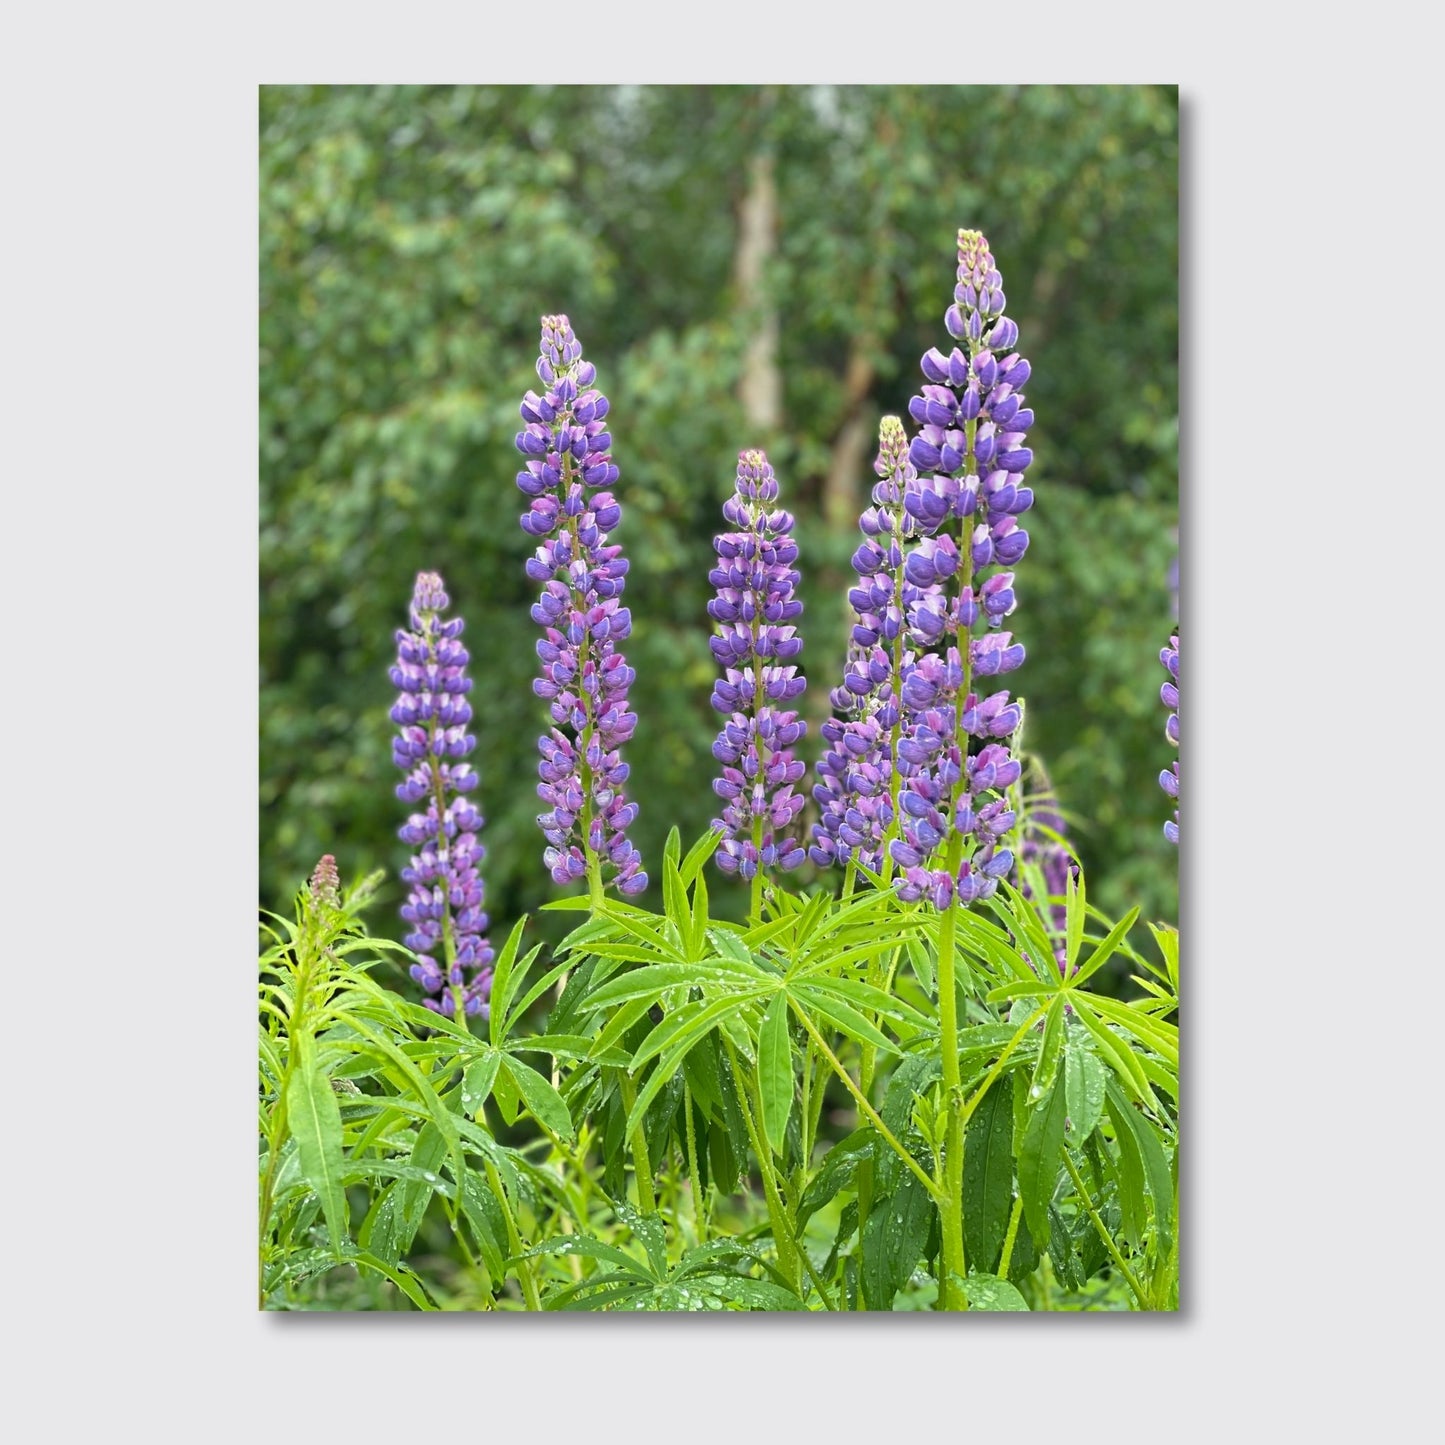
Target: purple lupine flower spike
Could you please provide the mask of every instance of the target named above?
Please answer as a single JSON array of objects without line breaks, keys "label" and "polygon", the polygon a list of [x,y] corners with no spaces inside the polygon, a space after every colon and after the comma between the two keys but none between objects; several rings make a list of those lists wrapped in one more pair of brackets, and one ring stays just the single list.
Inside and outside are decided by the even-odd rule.
[{"label": "purple lupine flower spike", "polygon": [[[1003,795],[1021,773],[1006,744],[1023,716],[1005,689],[982,696],[975,684],[1018,668],[1025,650],[998,627],[1016,606],[1013,569],[1030,542],[1018,519],[1033,503],[1033,490],[1023,483],[1033,452],[1023,444],[1034,417],[1020,390],[1030,375],[1029,363],[1014,351],[1019,327],[1004,315],[1005,295],[988,244],[980,232],[959,230],[957,286],[944,324],[959,344],[946,355],[934,348],[920,362],[927,382],[908,407],[919,427],[908,456],[921,475],[908,488],[903,503],[921,538],[905,559],[905,577],[925,592],[907,612],[915,643],[928,651],[906,670],[900,696],[912,713],[898,750],[902,836],[891,844],[891,856],[906,872],[899,896],[912,900],[927,897],[943,909],[956,898],[965,905],[990,895],[1014,864],[1006,839],[1016,820]],[[938,866],[953,836],[958,865]]]},{"label": "purple lupine flower spike", "polygon": [[400,693],[389,714],[400,730],[393,742],[393,759],[407,775],[396,791],[401,800],[426,807],[412,814],[398,836],[417,850],[400,877],[411,889],[400,914],[413,928],[404,941],[419,957],[409,971],[429,996],[422,1001],[432,1010],[453,1018],[459,1001],[466,1014],[486,1016],[495,955],[485,936],[488,923],[479,866],[486,853],[476,836],[485,820],[465,795],[477,787],[479,775],[465,760],[477,742],[465,729],[473,714],[465,695],[473,686],[465,671],[469,655],[460,641],[463,619],[442,619],[449,602],[438,573],[418,573],[410,611],[410,630],[397,630],[398,660],[389,675]]},{"label": "purple lupine flower spike", "polygon": [[605,425],[610,403],[593,385],[596,367],[586,361],[566,315],[543,317],[537,371],[545,392],[527,392],[520,409],[525,424],[515,443],[527,461],[516,482],[532,503],[520,526],[541,543],[527,565],[527,575],[544,586],[531,617],[545,630],[536,648],[543,667],[533,690],[549,704],[553,728],[539,740],[538,794],[548,810],[537,818],[547,843],[544,858],[555,882],[564,883],[587,878],[600,890],[605,866],[622,893],[638,894],[648,885],[640,855],[625,835],[638,810],[622,792],[629,770],[619,751],[632,735],[638,718],[627,707],[627,690],[636,676],[618,646],[631,634],[630,610],[620,604],[628,562],[607,537],[620,521],[622,509],[608,489],[618,478]]},{"label": "purple lupine flower spike", "polygon": [[[1177,631],[1171,636],[1169,645],[1161,650],[1159,659],[1169,673],[1169,679],[1161,687],[1161,700],[1171,710],[1165,729],[1166,738],[1178,750],[1180,736],[1179,711],[1179,637]],[[1160,772],[1159,781],[1166,794],[1177,802],[1179,795],[1179,764],[1177,756],[1169,768]],[[1164,822],[1163,831],[1169,841],[1177,846],[1179,839],[1179,814],[1176,806],[1173,820]]]},{"label": "purple lupine flower spike", "polygon": [[907,437],[899,417],[883,417],[874,469],[880,480],[872,490],[873,505],[864,511],[858,523],[864,540],[851,559],[860,581],[847,594],[856,614],[843,684],[829,695],[836,716],[824,722],[820,731],[828,746],[815,767],[819,780],[812,791],[822,811],[808,855],[819,867],[855,859],[874,872],[882,869],[889,832],[897,813],[897,778],[893,759],[908,709],[901,695],[902,679],[914,659],[907,621],[908,612],[942,591],[937,582],[918,587],[904,576],[904,541],[915,535],[916,524],[904,509],[904,497],[917,476],[907,456]]},{"label": "purple lupine flower spike", "polygon": [[713,826],[725,835],[715,856],[719,868],[752,881],[765,868],[792,869],[807,857],[802,844],[785,833],[803,808],[803,797],[792,790],[805,771],[791,751],[807,730],[794,709],[784,706],[799,697],[807,685],[791,661],[803,647],[794,624],[803,604],[792,595],[800,577],[794,567],[799,549],[790,536],[794,518],[776,505],[779,487],[764,452],[752,450],[740,453],[734,493],[723,506],[723,516],[735,529],[714,538],[718,564],[708,576],[718,592],[707,611],[719,626],[709,645],[724,674],[715,684],[711,705],[727,719],[712,749],[724,768],[713,789],[724,802],[722,816]]},{"label": "purple lupine flower spike", "polygon": [[318,860],[310,880],[309,886],[311,897],[318,903],[335,908],[340,906],[340,890],[339,875],[334,855],[326,854]]}]

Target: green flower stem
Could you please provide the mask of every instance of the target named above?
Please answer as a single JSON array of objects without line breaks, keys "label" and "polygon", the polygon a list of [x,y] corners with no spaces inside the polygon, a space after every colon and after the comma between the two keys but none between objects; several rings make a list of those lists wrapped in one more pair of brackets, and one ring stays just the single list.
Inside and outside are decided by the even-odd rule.
[{"label": "green flower stem", "polygon": [[1101,1240],[1129,1286],[1140,1308],[1147,1308],[1145,1294],[1137,1279],[1129,1268],[1112,1237],[1095,1208],[1086,1186],[1071,1158],[1066,1147],[1062,1152],[1065,1165],[1076,1190]]},{"label": "green flower stem", "polygon": [[[763,879],[761,862],[750,883],[750,916],[753,922],[758,923],[762,922],[762,901]],[[760,859],[763,843],[763,819],[753,818],[753,842],[755,851]]]},{"label": "green flower stem", "polygon": [[864,1115],[941,1207],[947,1202],[945,1192],[921,1167],[914,1158],[894,1136],[817,1030],[807,1013],[790,997],[793,1010],[835,1072],[853,1096]]},{"label": "green flower stem", "polygon": [[1017,1194],[1014,1199],[1009,1223],[997,1272],[999,1278],[1006,1280],[1022,1213],[1022,1194]]},{"label": "green flower stem", "polygon": [[699,1246],[707,1241],[707,1217],[705,1191],[699,1172],[692,1104],[691,1087],[685,1084],[683,1101],[689,1176],[694,1216],[696,1241]]},{"label": "green flower stem", "polygon": [[779,1190],[768,1145],[759,1135],[749,1100],[749,1075],[741,1068],[732,1040],[722,1035],[736,1083],[739,1102],[750,1141],[758,1160],[780,1269],[796,1293],[800,1284],[797,1253],[789,1225],[788,1214]]},{"label": "green flower stem", "polygon": [[[646,1143],[644,1120],[640,1119],[632,1132],[630,1143],[633,1156],[639,1206],[644,1213],[656,1213],[657,1207],[652,1171]],[[634,1082],[626,1071],[622,1070],[619,1075],[619,1084],[624,1106],[629,1116],[636,1101],[636,1090]]]},{"label": "green flower stem", "polygon": [[[494,1164],[488,1159],[483,1162],[489,1184],[503,1211],[509,1250],[514,1257],[523,1254],[523,1246],[512,1209],[501,1180]],[[533,1271],[533,1261],[518,1259],[518,1277],[528,1309],[535,1312],[540,1311],[541,1306]]]},{"label": "green flower stem", "polygon": [[[943,1154],[942,1263],[939,1302],[942,1309],[967,1309],[967,1303],[952,1281],[954,1276],[966,1278],[963,1232],[962,1194],[964,1137],[962,1122],[963,1099],[959,1064],[957,998],[955,980],[956,900],[952,900],[940,919],[938,953],[939,1007],[943,1081],[947,1108]],[[962,856],[963,836],[954,828],[948,838],[944,869],[956,879]]]}]

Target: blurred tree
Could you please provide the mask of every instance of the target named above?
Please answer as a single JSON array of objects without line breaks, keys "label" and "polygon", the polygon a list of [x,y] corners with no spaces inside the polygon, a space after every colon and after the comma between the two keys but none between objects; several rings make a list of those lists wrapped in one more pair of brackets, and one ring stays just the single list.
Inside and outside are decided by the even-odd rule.
[{"label": "blurred tree", "polygon": [[490,906],[498,923],[551,897],[536,827],[534,641],[512,442],[544,312],[568,313],[609,397],[635,632],[627,654],[638,671],[632,789],[643,805],[634,836],[650,860],[673,822],[693,836],[714,816],[706,570],[739,449],[765,444],[799,522],[814,717],[841,667],[847,570],[881,415],[905,412],[923,350],[942,341],[959,225],[989,234],[1033,368],[1035,540],[1020,569],[1016,634],[1030,650],[1016,687],[1029,698],[1027,744],[1047,757],[1102,907],[1176,917],[1175,852],[1162,840],[1164,742],[1157,653],[1169,631],[1168,569],[1177,519],[1177,99],[1166,87],[516,87],[263,87],[261,95],[261,774],[263,902],[280,904],[323,851],[337,853],[348,873],[404,860],[390,766],[387,667],[417,569],[442,571],[472,648]]}]

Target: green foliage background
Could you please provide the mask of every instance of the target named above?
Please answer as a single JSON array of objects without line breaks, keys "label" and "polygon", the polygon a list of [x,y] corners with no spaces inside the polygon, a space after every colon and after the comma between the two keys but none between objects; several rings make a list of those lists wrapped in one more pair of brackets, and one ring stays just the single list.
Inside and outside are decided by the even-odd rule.
[{"label": "green foliage background", "polygon": [[[334,852],[346,878],[385,866],[383,905],[399,902],[403,807],[393,795],[387,670],[417,570],[439,569],[468,628],[493,936],[553,894],[536,825],[534,639],[513,444],[544,312],[567,312],[609,398],[635,631],[627,656],[637,670],[631,790],[643,805],[634,835],[653,873],[669,826],[696,837],[714,816],[707,567],[740,449],[765,446],[799,525],[810,711],[817,717],[842,669],[847,563],[873,478],[871,440],[847,509],[824,483],[845,427],[905,412],[926,347],[945,344],[959,225],[989,236],[1032,369],[1032,547],[1018,569],[1019,610],[1009,621],[1029,660],[1009,681],[1028,701],[1026,745],[1048,762],[1097,904],[1115,917],[1139,902],[1145,918],[1177,918],[1177,852],[1161,837],[1168,806],[1155,778],[1168,759],[1157,652],[1172,628],[1167,571],[1177,549],[1177,94],[1174,87],[262,87],[260,105],[260,771],[262,903],[281,909],[322,852]],[[779,318],[783,421],[771,435],[748,430],[737,391],[755,320],[734,282],[741,206],[757,156],[773,163],[779,226],[764,285]],[[744,895],[719,883],[715,911],[742,913]]]}]

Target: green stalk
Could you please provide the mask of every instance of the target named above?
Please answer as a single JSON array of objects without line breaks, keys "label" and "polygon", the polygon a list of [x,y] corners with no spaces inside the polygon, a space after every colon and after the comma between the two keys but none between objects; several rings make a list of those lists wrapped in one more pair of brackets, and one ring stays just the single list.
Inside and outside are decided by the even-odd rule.
[{"label": "green stalk", "polygon": [[790,999],[793,1010],[833,1069],[852,1095],[864,1115],[940,1206],[945,1203],[945,1193],[938,1183],[929,1177],[913,1157],[896,1138],[863,1094],[816,1028],[807,1013],[794,1000]]},{"label": "green stalk", "polygon": [[[964,1136],[961,1120],[963,1103],[959,1061],[957,1003],[955,979],[956,900],[941,915],[939,934],[938,979],[943,1081],[947,1106],[943,1160],[942,1274],[939,1300],[943,1310],[968,1308],[952,1281],[953,1276],[965,1278],[962,1199]],[[961,859],[963,838],[955,829],[949,834],[944,868],[956,879]]]},{"label": "green stalk", "polygon": [[[524,1250],[513,1212],[495,1165],[489,1160],[485,1160],[484,1165],[489,1184],[503,1211],[509,1250],[513,1256],[520,1256]],[[534,1262],[518,1258],[518,1278],[529,1310],[536,1312],[542,1310],[532,1270]]]},{"label": "green stalk", "polygon": [[735,1049],[730,1039],[722,1035],[737,1086],[738,1098],[749,1138],[758,1160],[780,1269],[796,1293],[800,1289],[799,1263],[788,1222],[787,1212],[777,1185],[769,1147],[759,1135],[749,1103],[749,1079],[739,1063]]},{"label": "green stalk", "polygon": [[1144,1291],[1118,1249],[1117,1245],[1096,1210],[1082,1178],[1065,1148],[1062,1152],[1066,1167],[1076,1190],[1101,1240],[1132,1291],[1140,1308],[1148,1308]]},{"label": "green stalk", "polygon": [[706,1242],[707,1230],[705,1191],[699,1172],[690,1085],[684,1085],[684,1110],[687,1154],[693,1206],[696,1240],[699,1246]]},{"label": "green stalk", "polygon": [[[631,1134],[630,1143],[633,1159],[639,1206],[644,1213],[656,1213],[657,1207],[652,1170],[647,1147],[643,1119],[639,1119]],[[619,1085],[625,1109],[630,1116],[636,1100],[636,1089],[633,1081],[625,1069],[619,1072]]]}]

